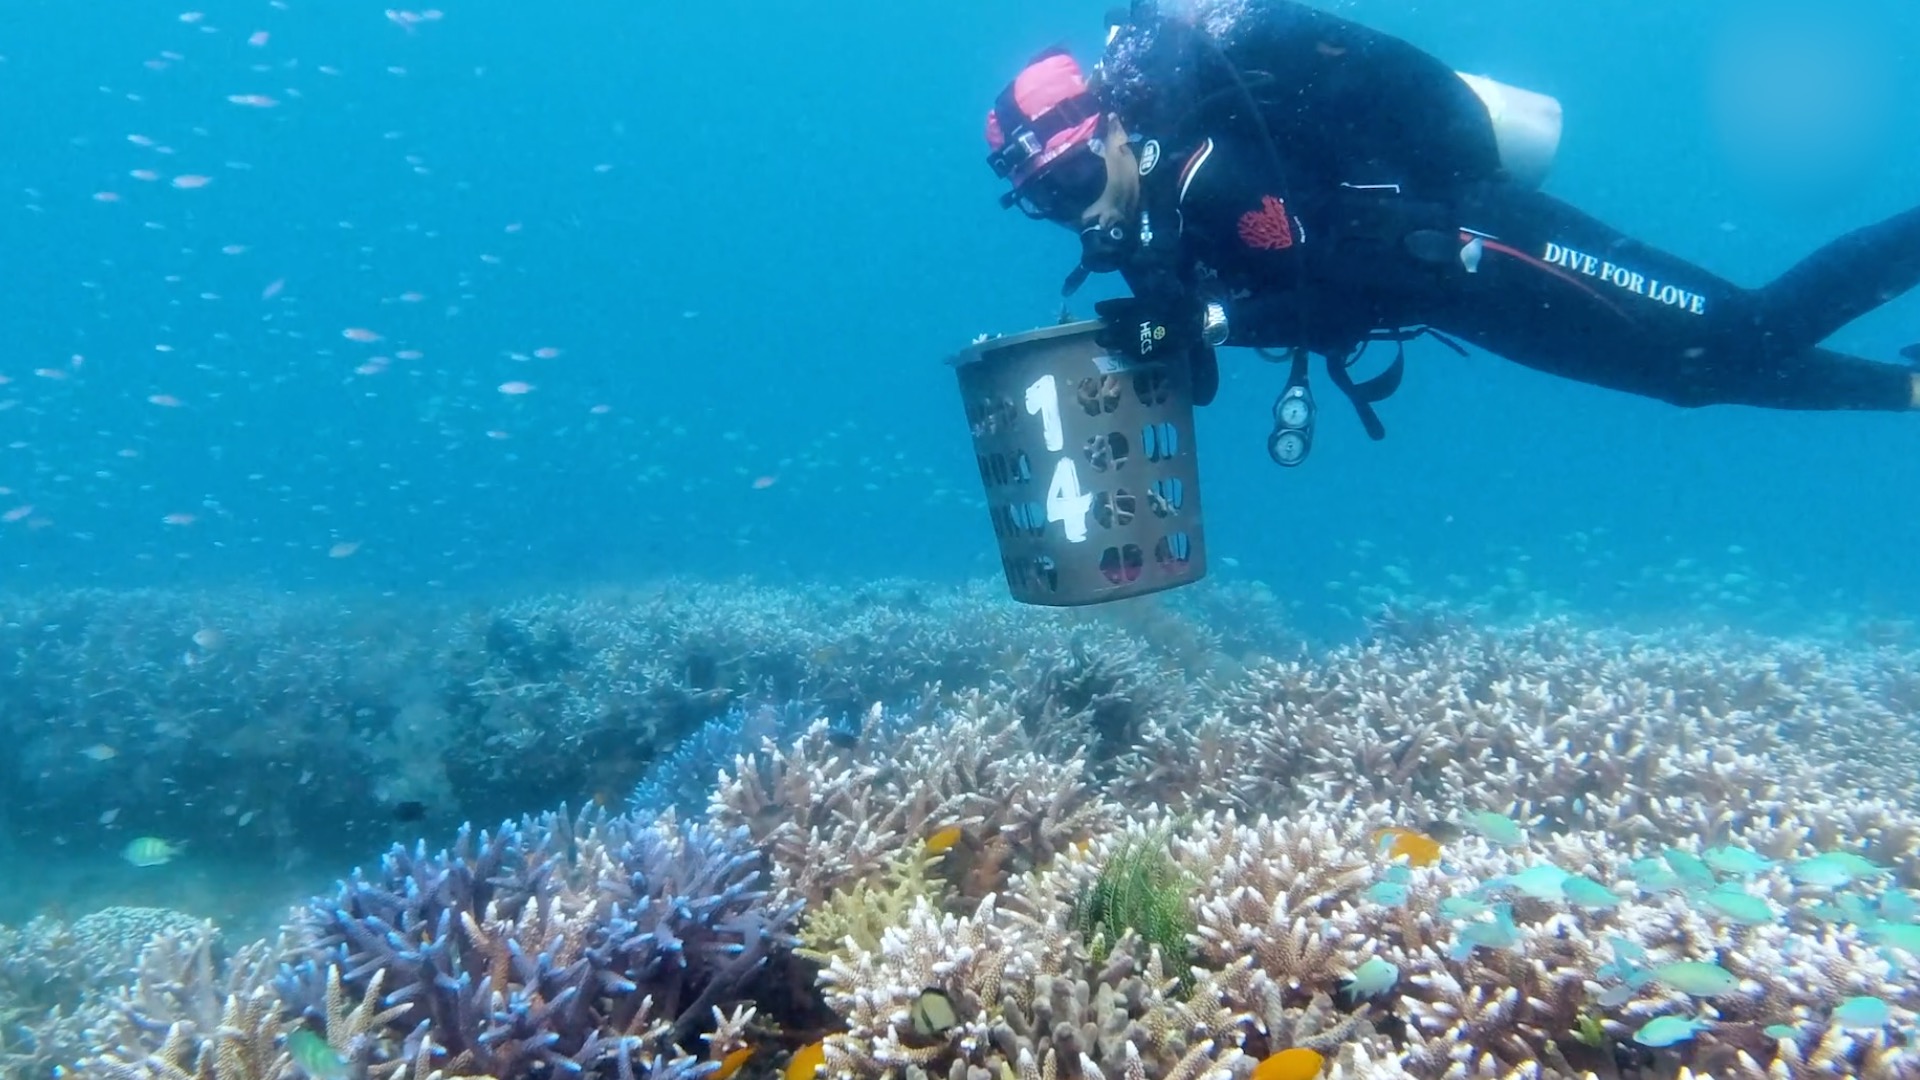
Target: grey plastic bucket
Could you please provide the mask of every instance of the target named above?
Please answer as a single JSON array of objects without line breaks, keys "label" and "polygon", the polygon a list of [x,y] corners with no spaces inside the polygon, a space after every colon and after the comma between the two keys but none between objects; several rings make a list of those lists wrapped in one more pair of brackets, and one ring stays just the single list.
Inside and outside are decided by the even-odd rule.
[{"label": "grey plastic bucket", "polygon": [[1156,592],[1195,582],[1205,575],[1206,563],[1189,368],[1182,357],[1150,362],[1124,361],[1105,352],[1093,341],[1099,322],[1082,321],[979,341],[953,358],[1007,584],[1016,601],[1045,606],[1082,606]]}]

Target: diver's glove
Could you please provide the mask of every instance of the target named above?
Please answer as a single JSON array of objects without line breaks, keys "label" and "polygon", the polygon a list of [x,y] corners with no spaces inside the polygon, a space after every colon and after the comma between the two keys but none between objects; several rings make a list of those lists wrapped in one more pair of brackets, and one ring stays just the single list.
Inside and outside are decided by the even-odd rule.
[{"label": "diver's glove", "polygon": [[1169,303],[1134,297],[1103,300],[1094,305],[1096,314],[1105,324],[1096,335],[1096,343],[1111,354],[1139,359],[1155,358],[1181,353],[1202,343],[1203,315],[1198,305]]},{"label": "diver's glove", "polygon": [[1186,309],[1133,297],[1097,302],[1094,309],[1105,324],[1096,334],[1096,344],[1110,353],[1135,359],[1187,357],[1195,406],[1210,405],[1220,385],[1215,346],[1225,341],[1227,327],[1223,308],[1209,303],[1190,315],[1172,314]]}]

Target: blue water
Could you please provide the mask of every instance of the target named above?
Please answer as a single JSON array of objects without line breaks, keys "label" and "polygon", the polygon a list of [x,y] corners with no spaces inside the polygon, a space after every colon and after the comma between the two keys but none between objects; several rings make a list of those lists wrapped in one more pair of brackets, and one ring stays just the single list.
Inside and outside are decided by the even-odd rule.
[{"label": "blue water", "polygon": [[[1015,66],[1050,41],[1097,49],[1103,4],[992,0],[944,5],[717,0],[697,5],[446,1],[444,19],[402,24],[373,3],[304,1],[119,7],[19,0],[1,39],[0,249],[8,254],[0,396],[0,510],[32,507],[0,529],[5,585],[192,584],[242,580],[296,589],[493,590],[674,574],[754,573],[770,580],[989,576],[997,565],[945,356],[972,337],[1051,321],[1073,241],[997,209],[980,133],[986,107]],[[1813,619],[1816,613],[1899,615],[1920,609],[1915,417],[1681,410],[1539,376],[1499,359],[1419,346],[1378,446],[1331,406],[1309,467],[1283,475],[1261,449],[1278,372],[1249,355],[1228,354],[1222,399],[1203,414],[1200,434],[1216,573],[1263,578],[1311,619],[1343,619],[1368,587],[1471,598],[1536,591],[1596,610]],[[1920,74],[1911,4],[1688,4],[1365,3],[1341,10],[1416,41],[1457,65],[1558,96],[1568,132],[1549,190],[1741,283],[1759,284],[1827,239],[1920,200]],[[1836,345],[1880,357],[1920,337],[1920,305],[1908,297],[1843,332]],[[1798,16],[1827,51],[1783,60],[1750,46]],[[1803,87],[1813,120],[1741,98],[1743,86]],[[1778,79],[1733,83],[1721,58],[1744,49]],[[233,104],[228,95],[267,95],[272,108]]]}]

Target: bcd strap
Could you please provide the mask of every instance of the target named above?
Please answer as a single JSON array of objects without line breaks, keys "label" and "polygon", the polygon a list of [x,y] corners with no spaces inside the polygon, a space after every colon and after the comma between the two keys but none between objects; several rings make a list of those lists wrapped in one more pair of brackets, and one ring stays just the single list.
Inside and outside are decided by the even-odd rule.
[{"label": "bcd strap", "polygon": [[[1375,331],[1344,357],[1328,355],[1326,361],[1329,378],[1352,404],[1370,438],[1376,441],[1384,439],[1386,430],[1373,405],[1391,396],[1400,386],[1404,376],[1406,343],[1423,336],[1431,336],[1463,357],[1467,355],[1466,349],[1448,336],[1427,326],[1411,329]],[[1374,341],[1393,342],[1396,346],[1396,355],[1390,365],[1379,374],[1358,383],[1352,378],[1350,370]]]},{"label": "bcd strap", "polygon": [[1309,350],[1302,348],[1293,348],[1291,352],[1291,365],[1286,387],[1290,389],[1295,386],[1307,386],[1309,379],[1309,373],[1308,364],[1310,356]]}]

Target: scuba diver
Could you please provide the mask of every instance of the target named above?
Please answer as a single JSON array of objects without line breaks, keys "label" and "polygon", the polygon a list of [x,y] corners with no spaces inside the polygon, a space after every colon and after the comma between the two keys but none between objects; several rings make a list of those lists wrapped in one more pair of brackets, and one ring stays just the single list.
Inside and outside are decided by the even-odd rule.
[{"label": "scuba diver", "polygon": [[[1292,364],[1268,446],[1277,463],[1297,465],[1311,448],[1314,405],[1307,386],[1309,354],[1319,355],[1375,440],[1385,433],[1372,406],[1399,386],[1406,342],[1428,334],[1464,354],[1456,338],[1540,371],[1689,407],[1723,403],[1807,411],[1920,409],[1920,367],[1860,358],[1818,347],[1835,330],[1920,283],[1920,208],[1838,238],[1761,288],[1746,289],[1628,236],[1537,189],[1559,143],[1559,105],[1553,99],[1456,71],[1410,44],[1292,0],[1246,0],[1177,18],[1139,0],[1113,18],[1105,54],[1090,80],[1064,49],[1043,51],[1000,94],[986,120],[990,167],[1011,185],[1001,204],[1078,232],[1083,254],[1062,291],[1069,296],[1093,273],[1120,272],[1133,296],[1096,303],[1103,347],[1122,356],[1187,355],[1197,404],[1207,404],[1219,386],[1215,346],[1247,346]],[[1356,383],[1350,369],[1370,342],[1394,342],[1398,354],[1379,375]]]}]

